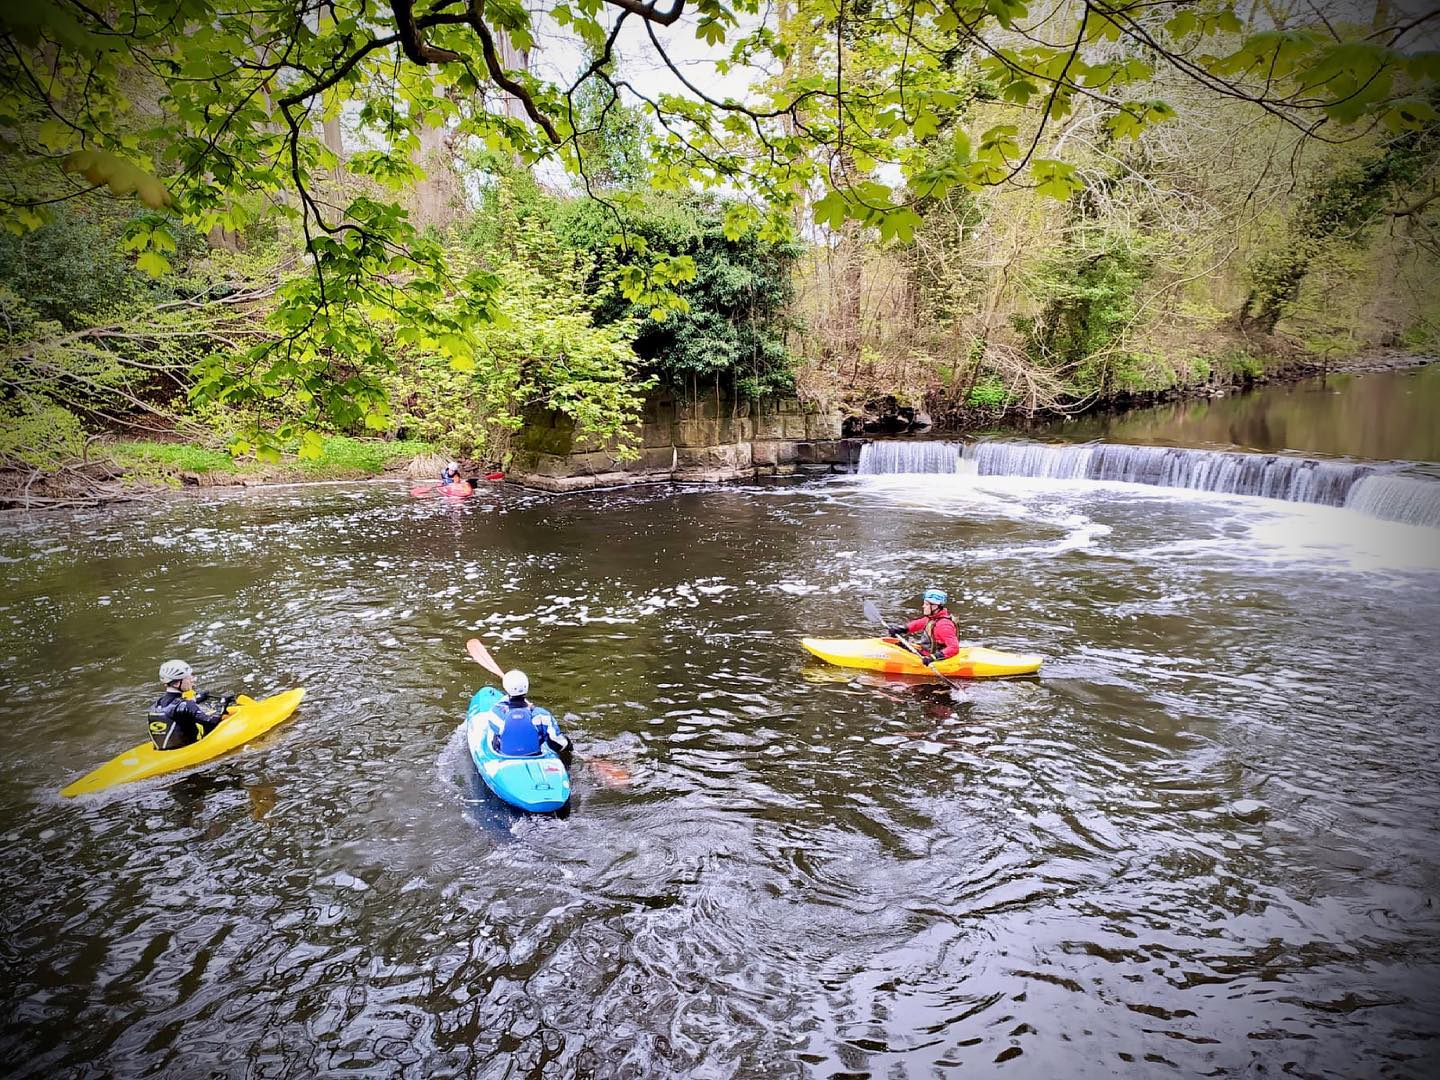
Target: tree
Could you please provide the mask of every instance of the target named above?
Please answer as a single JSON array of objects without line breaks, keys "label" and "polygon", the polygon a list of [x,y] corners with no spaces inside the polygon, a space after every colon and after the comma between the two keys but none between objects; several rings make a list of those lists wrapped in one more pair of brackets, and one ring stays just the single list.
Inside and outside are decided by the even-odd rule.
[{"label": "tree", "polygon": [[[0,129],[7,131],[3,225],[33,229],[59,201],[109,195],[138,198],[151,212],[135,225],[137,266],[162,276],[180,222],[204,234],[276,214],[289,218],[302,236],[309,269],[279,288],[267,342],[205,362],[197,392],[209,401],[258,403],[283,397],[296,406],[292,421],[256,439],[288,438],[322,423],[391,425],[383,384],[396,334],[452,360],[491,315],[493,277],[451,266],[441,243],[418,234],[397,196],[419,180],[420,131],[442,127],[532,163],[553,155],[581,173],[586,147],[574,120],[576,95],[593,82],[646,109],[658,132],[651,182],[677,190],[693,184],[745,186],[764,204],[747,222],[766,241],[788,236],[795,209],[817,192],[813,219],[835,229],[851,221],[903,242],[923,223],[914,203],[959,189],[1018,183],[1063,200],[1080,188],[1073,164],[1043,152],[1043,133],[1083,100],[1104,108],[1107,128],[1125,138],[1174,116],[1172,105],[1146,95],[1156,71],[1170,71],[1225,100],[1269,114],[1313,140],[1347,140],[1377,125],[1398,135],[1436,119],[1423,90],[1436,79],[1436,55],[1404,51],[1436,14],[1375,16],[1383,28],[1320,19],[1311,26],[1247,26],[1228,0],[809,0],[790,15],[814,40],[849,41],[740,94],[718,98],[696,85],[667,51],[667,40],[689,28],[705,43],[730,46],[727,71],[784,60],[790,48],[758,0],[565,0],[532,14],[517,0],[311,0],[142,0],[102,9],[73,0],[45,0],[0,11]],[[636,24],[685,92],[655,94],[610,70],[618,36]],[[540,24],[583,40],[593,57],[565,83],[545,80],[514,59],[534,51]],[[629,297],[662,314],[695,268],[682,259],[659,258],[622,279]],[[1012,116],[981,131],[955,129],[941,154],[931,140],[978,77]],[[322,138],[336,99],[349,103],[366,144],[341,163]],[[336,172],[366,181],[359,190],[326,181]],[[904,178],[900,187],[876,178],[889,169]],[[622,208],[616,207],[616,234],[627,243]]]}]

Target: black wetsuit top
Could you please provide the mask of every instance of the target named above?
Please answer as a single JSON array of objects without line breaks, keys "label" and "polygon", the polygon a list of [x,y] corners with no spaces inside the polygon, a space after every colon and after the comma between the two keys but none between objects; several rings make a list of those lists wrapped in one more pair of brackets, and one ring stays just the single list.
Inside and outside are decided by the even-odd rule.
[{"label": "black wetsuit top", "polygon": [[[206,692],[190,698],[178,691],[168,690],[156,700],[147,714],[148,730],[154,746],[160,750],[176,749],[194,743],[212,730],[222,719],[223,703]],[[202,704],[212,700],[216,703],[207,708]]]}]

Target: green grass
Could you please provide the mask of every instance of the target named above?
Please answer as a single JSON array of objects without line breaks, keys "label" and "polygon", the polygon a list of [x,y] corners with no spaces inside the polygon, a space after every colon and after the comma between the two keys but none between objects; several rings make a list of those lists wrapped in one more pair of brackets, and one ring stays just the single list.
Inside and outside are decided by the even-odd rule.
[{"label": "green grass", "polygon": [[382,474],[389,466],[434,451],[429,444],[415,440],[385,441],[332,436],[324,439],[323,454],[319,459],[302,460],[290,453],[279,463],[271,464],[244,457],[237,460],[224,451],[187,443],[121,440],[107,444],[105,449],[116,462],[138,477],[176,482],[181,473],[219,474],[223,477],[254,476],[278,480],[346,479]]},{"label": "green grass", "polygon": [[322,458],[314,460],[295,460],[295,466],[306,472],[348,470],[374,475],[381,473],[391,464],[399,460],[407,461],[417,455],[434,452],[430,444],[415,440],[385,441],[356,439],[342,436],[334,436],[324,439],[324,452]]}]

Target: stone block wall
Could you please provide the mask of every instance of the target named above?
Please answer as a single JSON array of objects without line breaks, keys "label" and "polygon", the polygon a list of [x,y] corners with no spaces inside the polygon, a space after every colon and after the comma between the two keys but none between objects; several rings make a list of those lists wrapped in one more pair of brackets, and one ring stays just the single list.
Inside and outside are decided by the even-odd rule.
[{"label": "stone block wall", "polygon": [[527,414],[513,444],[509,478],[516,483],[553,491],[654,482],[718,482],[762,476],[851,470],[859,458],[859,440],[841,440],[841,414],[803,406],[794,398],[767,399],[752,410],[751,403],[709,393],[689,401],[659,389],[646,397],[638,430],[639,458],[625,462],[617,460],[614,447],[576,436],[573,423],[565,415],[538,408]]}]

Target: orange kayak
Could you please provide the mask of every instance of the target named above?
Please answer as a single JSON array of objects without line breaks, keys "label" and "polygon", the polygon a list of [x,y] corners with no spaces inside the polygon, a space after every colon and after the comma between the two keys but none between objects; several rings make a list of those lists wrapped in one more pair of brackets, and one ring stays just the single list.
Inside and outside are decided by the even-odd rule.
[{"label": "orange kayak", "polygon": [[459,481],[449,485],[428,485],[412,487],[409,493],[415,497],[423,497],[429,495],[437,495],[449,498],[466,498],[474,494],[474,487],[467,481]]},{"label": "orange kayak", "polygon": [[929,668],[915,655],[896,644],[894,638],[838,639],[801,638],[802,646],[817,657],[838,666],[877,671],[887,674],[926,676],[936,673],[952,678],[986,678],[1032,674],[1039,670],[1044,660],[1038,655],[1008,653],[984,647],[962,647],[957,654]]}]

